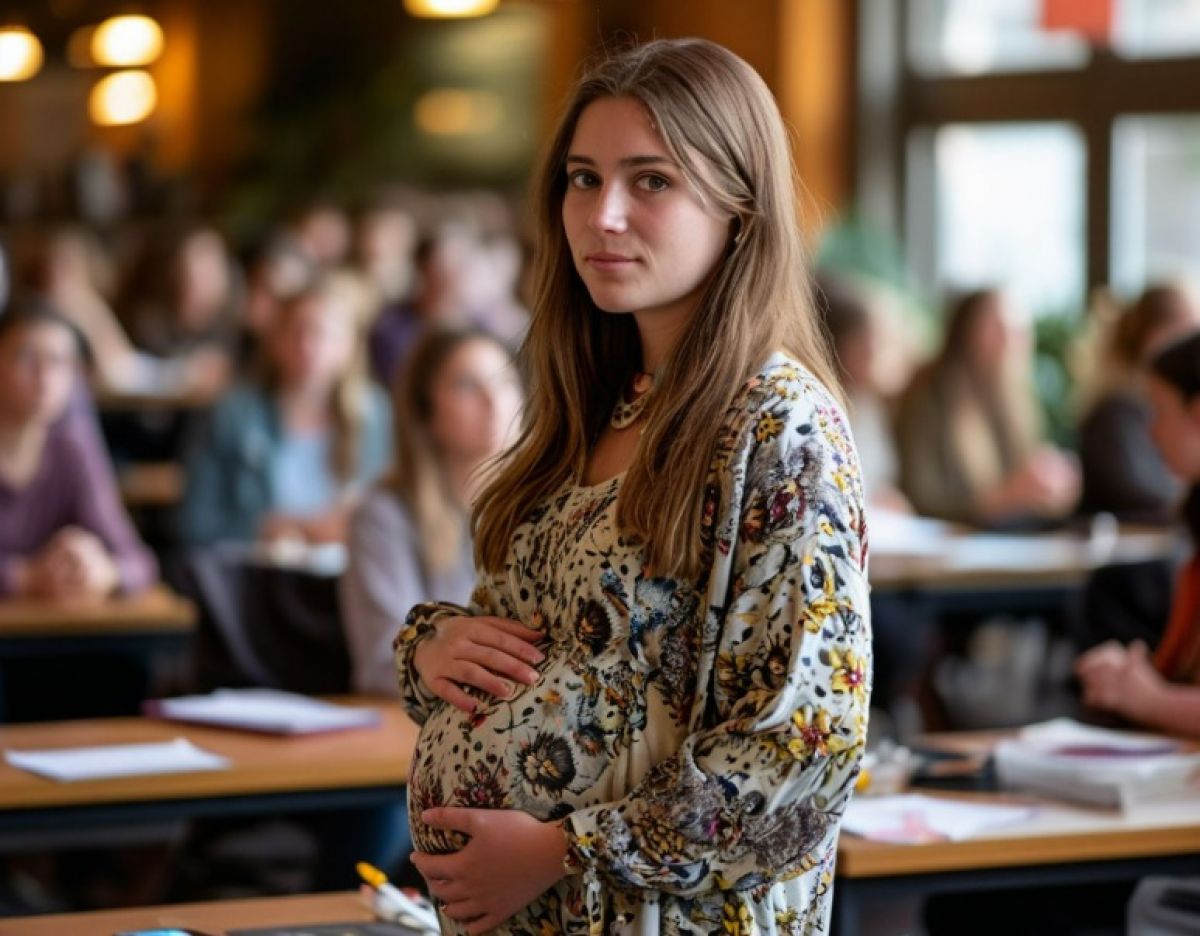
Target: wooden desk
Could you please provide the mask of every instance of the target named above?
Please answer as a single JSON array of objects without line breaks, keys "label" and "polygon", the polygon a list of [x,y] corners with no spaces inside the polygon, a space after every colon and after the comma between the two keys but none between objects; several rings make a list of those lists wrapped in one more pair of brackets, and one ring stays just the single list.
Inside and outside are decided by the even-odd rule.
[{"label": "wooden desk", "polygon": [[0,600],[0,658],[61,654],[67,641],[73,651],[87,648],[139,653],[157,649],[178,649],[192,635],[197,613],[191,602],[158,585],[138,595],[85,603],[62,604],[23,600]]},{"label": "wooden desk", "polygon": [[19,839],[25,845],[41,831],[95,827],[127,822],[179,820],[204,815],[226,815],[373,805],[397,801],[407,777],[418,730],[396,702],[349,697],[333,701],[376,708],[382,717],[379,725],[370,728],[300,737],[283,737],[185,725],[146,718],[100,719],[30,725],[0,726],[0,749],[34,749],[161,741],[184,736],[206,750],[228,757],[233,765],[226,770],[58,784],[0,762],[0,846]]},{"label": "wooden desk", "polygon": [[1009,794],[930,794],[987,802],[1035,803],[1039,812],[1028,820],[983,833],[967,841],[901,845],[872,842],[844,833],[839,840],[834,912],[836,933],[857,934],[862,904],[874,900],[916,896],[926,893],[1079,883],[1090,881],[1130,881],[1151,873],[1196,873],[1200,868],[1200,796],[1140,806],[1129,813],[1077,807],[1042,798]]},{"label": "wooden desk", "polygon": [[21,599],[0,601],[0,640],[15,637],[75,637],[95,635],[117,635],[152,632],[185,633],[190,631],[195,621],[195,610],[190,602],[160,584],[140,594],[128,597],[116,597],[96,602],[63,604]]},{"label": "wooden desk", "polygon": [[182,498],[186,480],[185,472],[181,464],[174,462],[130,463],[121,469],[118,480],[123,502],[127,508],[171,508],[177,505]]},{"label": "wooden desk", "polygon": [[217,935],[233,928],[251,928],[298,924],[315,924],[371,921],[371,915],[361,904],[355,892],[228,901],[34,917],[0,919],[0,936],[110,936],[119,931],[173,927],[196,930]]}]

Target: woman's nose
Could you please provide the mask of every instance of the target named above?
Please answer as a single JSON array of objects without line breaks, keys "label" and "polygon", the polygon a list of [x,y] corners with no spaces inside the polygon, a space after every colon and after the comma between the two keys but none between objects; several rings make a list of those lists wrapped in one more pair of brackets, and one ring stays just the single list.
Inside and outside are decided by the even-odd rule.
[{"label": "woman's nose", "polygon": [[605,185],[599,189],[591,218],[592,227],[597,231],[615,233],[623,233],[627,225],[627,195],[619,185]]}]

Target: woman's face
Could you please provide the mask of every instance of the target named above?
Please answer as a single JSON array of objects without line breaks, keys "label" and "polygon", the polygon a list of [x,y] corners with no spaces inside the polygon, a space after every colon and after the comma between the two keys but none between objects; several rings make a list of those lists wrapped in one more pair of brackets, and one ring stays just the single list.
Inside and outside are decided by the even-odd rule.
[{"label": "woman's face", "polygon": [[208,326],[228,298],[231,286],[229,266],[223,243],[214,231],[198,231],[187,238],[181,247],[177,258],[180,293],[176,311],[184,328],[199,330]]},{"label": "woman's face", "polygon": [[34,422],[45,425],[54,421],[66,409],[77,372],[77,355],[75,338],[65,326],[52,321],[16,327],[0,340],[0,405],[12,420],[23,423]]},{"label": "woman's face", "polygon": [[1178,389],[1151,373],[1147,381],[1147,391],[1151,407],[1152,418],[1150,429],[1152,438],[1171,472],[1187,483],[1200,481],[1200,400],[1186,401]]},{"label": "woman's face", "polygon": [[576,269],[597,307],[612,313],[659,312],[686,317],[693,312],[706,282],[726,251],[730,236],[730,218],[703,204],[696,190],[688,183],[641,104],[630,97],[597,99],[585,108],[579,118],[566,160],[568,182],[562,208],[565,232]]},{"label": "woman's face", "polygon": [[292,389],[323,389],[330,386],[348,369],[355,351],[356,333],[352,309],[343,308],[333,295],[302,296],[290,308],[282,310],[275,326],[273,357],[283,385]]},{"label": "woman's face", "polygon": [[436,374],[430,392],[432,406],[430,432],[437,447],[446,456],[474,461],[482,460],[503,450],[516,439],[523,396],[517,373],[507,353],[492,340],[472,339],[461,344],[448,356]]}]

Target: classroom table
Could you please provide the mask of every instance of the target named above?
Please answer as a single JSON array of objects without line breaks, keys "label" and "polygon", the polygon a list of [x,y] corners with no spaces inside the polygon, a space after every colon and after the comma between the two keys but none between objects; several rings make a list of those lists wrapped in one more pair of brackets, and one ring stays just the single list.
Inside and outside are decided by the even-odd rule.
[{"label": "classroom table", "polygon": [[118,475],[118,482],[124,504],[129,510],[144,510],[153,508],[166,509],[174,508],[181,501],[185,487],[186,477],[183,466],[177,462],[133,462],[122,467]]},{"label": "classroom table", "polygon": [[0,919],[0,936],[109,936],[122,931],[173,927],[196,930],[216,936],[230,929],[257,928],[295,924],[307,925],[371,921],[372,917],[354,891],[323,894],[237,900],[32,917]]},{"label": "classroom table", "polygon": [[118,824],[157,823],[207,816],[227,816],[376,806],[397,801],[405,783],[418,729],[395,701],[344,696],[330,700],[356,706],[369,706],[380,714],[380,722],[374,727],[314,735],[287,737],[175,723],[149,718],[116,718],[0,727],[0,751],[164,741],[183,736],[205,750],[230,758],[232,766],[225,770],[58,783],[0,762],[0,850],[37,846],[40,835],[85,832]]},{"label": "classroom table", "polygon": [[191,635],[195,622],[195,608],[190,602],[161,584],[136,595],[114,597],[98,601],[59,603],[21,599],[0,601],[0,658],[59,653],[68,638],[72,650],[83,649],[83,642],[90,648],[146,650],[148,644],[178,646]]},{"label": "classroom table", "polygon": [[[857,934],[866,903],[952,892],[1113,881],[1128,882],[1150,874],[1195,874],[1200,872],[1200,795],[1140,805],[1128,812],[1076,806],[1030,795],[1003,793],[940,793],[920,791],[932,796],[948,796],[980,802],[1033,803],[1039,808],[1032,818],[981,833],[967,841],[904,845],[873,842],[843,833],[839,840],[834,905],[834,933]],[[931,736],[929,746],[963,750],[952,736]],[[978,747],[980,740],[1000,736],[975,733],[967,736],[971,746]]]}]

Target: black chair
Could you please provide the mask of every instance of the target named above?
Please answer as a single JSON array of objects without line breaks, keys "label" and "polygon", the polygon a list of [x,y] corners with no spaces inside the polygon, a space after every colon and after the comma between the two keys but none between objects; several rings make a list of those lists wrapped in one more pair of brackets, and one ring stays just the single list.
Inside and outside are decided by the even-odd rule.
[{"label": "black chair", "polygon": [[219,548],[191,553],[184,559],[178,580],[179,589],[197,605],[198,622],[191,654],[191,691],[205,691],[225,687],[262,687],[313,695],[349,692],[351,667],[340,619],[336,577],[248,562],[243,552]]}]

